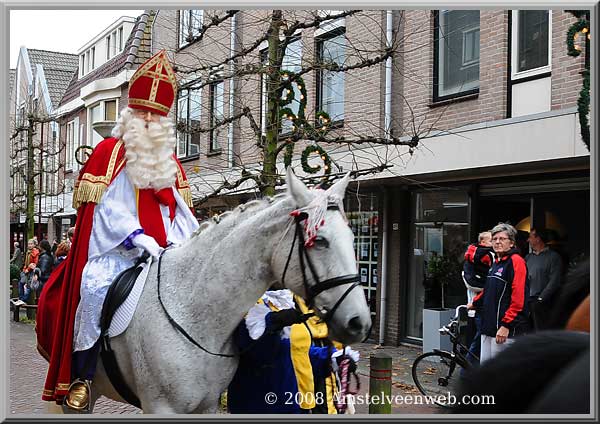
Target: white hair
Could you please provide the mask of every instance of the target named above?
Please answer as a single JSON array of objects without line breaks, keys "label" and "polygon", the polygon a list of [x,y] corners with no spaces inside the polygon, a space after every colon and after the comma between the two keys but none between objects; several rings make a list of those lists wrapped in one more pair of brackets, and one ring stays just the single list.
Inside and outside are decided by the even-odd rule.
[{"label": "white hair", "polygon": [[177,170],[177,165],[173,155],[176,143],[174,124],[167,117],[161,117],[158,123],[153,122],[147,123],[142,119],[135,116],[131,108],[126,108],[121,111],[117,124],[112,131],[112,136],[123,140],[125,147],[126,171],[131,181],[139,189],[152,188],[159,190],[174,185]]}]

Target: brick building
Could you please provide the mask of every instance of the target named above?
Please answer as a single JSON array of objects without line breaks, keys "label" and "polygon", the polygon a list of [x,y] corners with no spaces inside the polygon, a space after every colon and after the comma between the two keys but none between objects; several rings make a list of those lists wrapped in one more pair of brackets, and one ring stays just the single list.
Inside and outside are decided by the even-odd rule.
[{"label": "brick building", "polygon": [[[391,12],[391,39],[399,43],[389,67],[384,63],[346,72],[341,78],[318,71],[304,76],[309,102],[307,114],[324,108],[336,116],[336,135],[384,137],[387,121],[393,135],[405,139],[418,137],[421,145],[410,155],[404,147],[400,154],[390,155],[390,146],[353,147],[360,155],[333,150],[330,155],[346,170],[353,168],[352,159],[361,167],[377,163],[375,158],[389,156],[393,169],[363,178],[351,187],[347,195],[349,217],[355,233],[359,272],[374,314],[374,338],[389,344],[423,340],[423,309],[441,307],[441,294],[426,265],[434,254],[452,259],[457,272],[465,246],[481,231],[506,220],[526,231],[532,223],[553,228],[556,232],[555,246],[567,261],[589,253],[589,152],[581,141],[576,106],[585,58],[567,56],[566,31],[576,18],[564,11],[445,11],[415,10]],[[164,47],[183,75],[176,115],[179,121],[196,122],[209,129],[214,116],[230,116],[245,106],[260,115],[264,88],[260,75],[239,77],[232,83],[218,75],[228,75],[231,47],[247,49],[266,32],[270,10],[237,12],[235,21],[212,25],[213,11],[160,10],[152,29],[153,51]],[[259,163],[255,134],[244,119],[218,133],[180,134],[178,154],[187,168],[198,197],[241,167]],[[338,48],[336,59],[347,59],[360,50],[372,52],[386,43],[387,11],[367,11],[295,33],[298,41],[289,44],[283,66],[293,71],[310,65],[315,55]],[[454,307],[466,301],[464,286],[458,274],[445,284],[444,307]],[[237,68],[261,63],[266,41],[236,61]],[[207,208],[226,209],[244,200],[244,195],[213,198]],[[307,18],[310,12],[294,11],[287,23]],[[386,115],[386,93],[392,98]],[[391,72],[391,86],[386,83],[386,72]],[[262,125],[262,116],[254,116]],[[520,240],[523,251],[528,247]]]},{"label": "brick building", "polygon": [[[555,245],[567,262],[589,252],[589,153],[581,140],[576,106],[585,58],[568,57],[565,36],[575,17],[564,11],[461,10],[457,11],[399,10],[391,11],[362,11],[292,32],[282,65],[293,73],[324,60],[343,66],[378,57],[388,44],[394,47],[392,58],[340,73],[316,67],[304,75],[308,118],[316,121],[316,111],[324,110],[331,116],[333,137],[409,140],[420,140],[417,149],[379,143],[326,146],[338,172],[392,164],[386,171],[360,177],[347,191],[346,210],[354,232],[359,274],[372,309],[374,326],[371,338],[387,344],[423,342],[423,310],[441,307],[442,298],[428,264],[433,256],[449,258],[456,272],[466,245],[499,221],[508,221],[526,231],[532,223],[556,229]],[[79,51],[79,67],[59,104],[60,137],[66,144],[67,181],[72,181],[78,168],[74,155],[77,145],[92,145],[110,128],[127,95],[127,82],[143,58],[165,48],[179,76],[179,92],[171,113],[180,126],[199,126],[200,132],[179,131],[176,152],[190,180],[196,202],[226,181],[235,181],[244,169],[255,170],[261,167],[261,155],[256,142],[265,131],[265,78],[257,71],[265,61],[270,10],[245,10],[219,22],[225,11],[194,10],[158,10],[114,25]],[[222,211],[256,196],[246,184],[201,204],[203,215]],[[466,301],[464,286],[457,275],[445,280],[444,306],[451,308]],[[123,44],[102,65],[90,59],[108,50],[103,40],[116,35],[121,24],[131,25],[123,28]],[[287,25],[316,19],[312,11],[284,11]],[[226,122],[247,109],[253,117]],[[297,146],[292,166],[302,175]],[[341,11],[320,11],[318,16],[335,15]],[[65,208],[65,216],[72,221],[75,212]],[[247,50],[233,61],[228,58]],[[282,159],[277,170],[283,174]]]}]

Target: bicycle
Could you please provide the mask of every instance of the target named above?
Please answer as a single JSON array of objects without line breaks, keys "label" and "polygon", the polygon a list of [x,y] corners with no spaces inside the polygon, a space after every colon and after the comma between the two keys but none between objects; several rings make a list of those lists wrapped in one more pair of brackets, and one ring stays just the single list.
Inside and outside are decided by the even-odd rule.
[{"label": "bicycle", "polygon": [[[420,392],[426,396],[430,396],[438,406],[451,407],[443,401],[448,399],[450,394],[456,396],[461,373],[474,367],[466,357],[470,350],[460,341],[460,329],[466,325],[466,318],[467,314],[466,305],[457,306],[455,317],[446,325],[439,329],[440,334],[449,336],[453,346],[451,352],[445,350],[435,349],[433,351],[424,353],[416,358],[412,366],[412,378]],[[478,360],[477,356],[472,353],[470,354]]]}]

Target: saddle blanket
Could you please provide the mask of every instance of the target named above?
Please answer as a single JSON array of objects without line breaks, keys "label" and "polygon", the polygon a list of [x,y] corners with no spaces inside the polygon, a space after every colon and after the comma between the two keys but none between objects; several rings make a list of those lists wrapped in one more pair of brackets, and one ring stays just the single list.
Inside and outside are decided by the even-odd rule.
[{"label": "saddle blanket", "polygon": [[140,265],[143,269],[136,280],[130,293],[126,299],[119,307],[116,311],[111,322],[108,332],[109,337],[115,337],[121,334],[126,330],[132,319],[142,292],[145,285],[152,261],[152,257],[149,257],[148,260]]}]

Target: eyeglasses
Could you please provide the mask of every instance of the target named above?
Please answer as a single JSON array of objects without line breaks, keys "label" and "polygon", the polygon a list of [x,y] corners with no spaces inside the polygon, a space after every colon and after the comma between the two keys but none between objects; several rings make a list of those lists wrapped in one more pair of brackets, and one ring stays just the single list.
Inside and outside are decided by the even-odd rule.
[{"label": "eyeglasses", "polygon": [[509,238],[507,237],[496,237],[492,238],[492,241],[495,242],[503,242],[509,240]]}]

